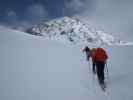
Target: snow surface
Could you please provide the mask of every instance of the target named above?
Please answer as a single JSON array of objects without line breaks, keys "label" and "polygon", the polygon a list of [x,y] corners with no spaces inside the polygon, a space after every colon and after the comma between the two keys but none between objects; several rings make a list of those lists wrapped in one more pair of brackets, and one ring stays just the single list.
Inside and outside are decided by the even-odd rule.
[{"label": "snow surface", "polygon": [[81,46],[70,44],[65,43],[61,43],[57,41],[45,39],[43,37],[39,37],[26,34],[22,32],[11,30],[4,28],[0,27],[0,86],[0,100],[133,100],[133,90],[132,86],[133,82],[133,66],[132,68],[133,62],[133,46],[108,46],[104,47],[109,54],[108,66],[109,74],[109,79],[107,80],[108,86],[106,93],[102,91],[97,82],[96,76],[93,76],[88,62],[86,62],[85,55],[81,50]]}]

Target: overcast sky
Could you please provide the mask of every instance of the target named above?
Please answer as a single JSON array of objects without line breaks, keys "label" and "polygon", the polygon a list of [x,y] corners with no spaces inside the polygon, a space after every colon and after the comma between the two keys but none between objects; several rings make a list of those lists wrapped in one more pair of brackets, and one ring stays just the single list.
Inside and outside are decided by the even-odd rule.
[{"label": "overcast sky", "polygon": [[132,31],[133,33],[133,11],[132,13],[133,5],[133,0],[0,0],[0,24],[5,25],[16,27],[17,26],[21,26],[25,27],[33,25],[42,21],[43,20],[44,21],[50,19],[66,16],[75,16],[88,23],[90,26],[99,30],[102,30],[109,33],[114,34],[117,36],[119,35],[122,38],[128,38],[128,40],[132,40],[133,36]]}]

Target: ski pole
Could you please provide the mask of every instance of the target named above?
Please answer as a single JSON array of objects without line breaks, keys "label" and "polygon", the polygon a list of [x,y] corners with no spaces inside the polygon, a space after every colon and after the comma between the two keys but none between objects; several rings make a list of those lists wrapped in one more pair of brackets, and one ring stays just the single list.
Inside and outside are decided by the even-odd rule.
[{"label": "ski pole", "polygon": [[106,61],[106,66],[107,76],[107,80],[109,80],[109,75],[108,70],[107,63]]},{"label": "ski pole", "polygon": [[91,70],[91,64],[89,59],[89,70]]}]

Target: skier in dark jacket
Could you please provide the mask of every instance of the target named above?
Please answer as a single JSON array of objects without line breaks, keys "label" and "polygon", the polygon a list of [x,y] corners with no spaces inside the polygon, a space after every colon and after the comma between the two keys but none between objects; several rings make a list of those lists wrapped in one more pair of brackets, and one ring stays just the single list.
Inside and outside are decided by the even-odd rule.
[{"label": "skier in dark jacket", "polygon": [[91,55],[91,51],[89,47],[87,46],[83,49],[83,52],[87,53],[86,54],[86,58],[88,62],[89,60]]},{"label": "skier in dark jacket", "polygon": [[88,62],[89,61],[91,56],[92,60],[91,58],[92,61],[92,71],[95,75],[96,74],[96,70],[95,66],[96,66],[94,58],[94,56],[96,48],[93,48],[91,49],[86,46],[83,50],[83,52],[86,52],[86,57]]}]

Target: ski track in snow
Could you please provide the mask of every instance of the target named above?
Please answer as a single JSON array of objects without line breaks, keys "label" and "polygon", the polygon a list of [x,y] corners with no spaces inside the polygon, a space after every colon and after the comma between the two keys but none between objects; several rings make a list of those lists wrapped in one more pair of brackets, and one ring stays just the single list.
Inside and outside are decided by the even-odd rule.
[{"label": "ski track in snow", "polygon": [[[52,40],[48,40],[41,37],[32,36],[21,32],[10,30],[0,27],[0,35],[1,33],[0,42],[0,89],[1,87],[0,94],[0,100],[133,100],[132,88],[133,80],[132,78],[133,72],[132,64],[133,65],[132,58],[133,60],[133,55],[131,52],[133,49],[133,47],[129,46],[122,47],[112,46],[105,47],[109,55],[108,66],[109,74],[109,78],[107,81],[107,91],[103,92],[97,82],[97,77],[92,74],[90,64],[86,62],[85,55],[81,52],[81,47],[73,44],[62,43]],[[106,74],[106,70],[105,68],[105,76]]]}]

